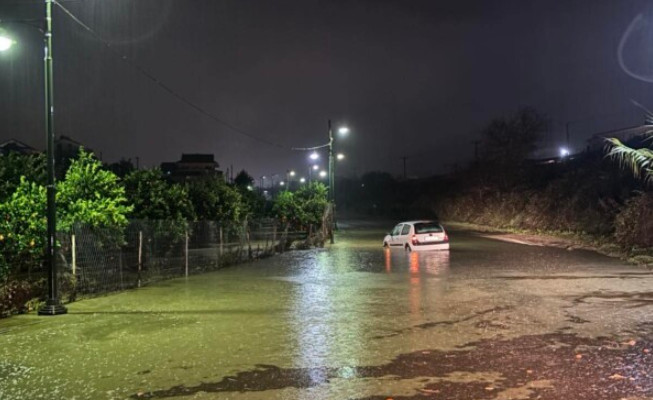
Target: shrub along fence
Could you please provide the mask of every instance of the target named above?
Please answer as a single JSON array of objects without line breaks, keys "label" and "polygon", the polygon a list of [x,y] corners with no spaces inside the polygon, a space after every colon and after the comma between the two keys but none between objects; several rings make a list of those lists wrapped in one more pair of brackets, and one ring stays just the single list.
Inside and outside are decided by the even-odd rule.
[{"label": "shrub along fence", "polygon": [[224,224],[208,221],[184,223],[173,221],[134,220],[121,232],[111,229],[101,229],[80,225],[74,227],[72,234],[59,234],[60,247],[58,260],[60,285],[63,300],[73,301],[76,297],[108,293],[142,286],[166,279],[185,276],[218,269],[225,266],[263,257],[288,249],[293,241],[306,239],[305,232],[292,232],[280,226],[276,220],[264,219],[238,224]]}]

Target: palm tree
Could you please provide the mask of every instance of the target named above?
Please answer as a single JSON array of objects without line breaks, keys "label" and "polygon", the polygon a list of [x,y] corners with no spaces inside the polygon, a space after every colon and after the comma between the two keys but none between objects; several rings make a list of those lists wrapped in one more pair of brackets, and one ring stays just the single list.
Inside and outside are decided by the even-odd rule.
[{"label": "palm tree", "polygon": [[[647,140],[651,142],[648,149],[647,147],[636,149],[623,144],[618,138],[607,138],[608,146],[609,150],[607,156],[617,161],[622,167],[631,170],[634,177],[644,179],[645,183],[653,185],[653,149],[650,148],[653,143],[653,129],[645,133]],[[631,102],[637,107],[644,111],[646,121],[653,121],[653,113],[643,105],[631,98]]]},{"label": "palm tree", "polygon": [[[653,149],[644,147],[639,149],[632,148],[624,144],[618,138],[607,138],[609,149],[607,156],[615,160],[624,168],[630,170],[635,177],[644,179],[647,184],[653,185]],[[653,130],[646,133],[650,142],[653,142]]]}]

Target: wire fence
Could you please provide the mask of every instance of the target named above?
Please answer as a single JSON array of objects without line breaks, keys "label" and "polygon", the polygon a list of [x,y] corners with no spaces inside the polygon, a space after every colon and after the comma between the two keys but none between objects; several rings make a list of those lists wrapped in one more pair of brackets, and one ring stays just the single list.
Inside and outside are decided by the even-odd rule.
[{"label": "wire fence", "polygon": [[80,225],[75,226],[71,234],[58,234],[60,245],[58,259],[61,292],[72,300],[79,296],[103,294],[143,286],[157,281],[215,270],[225,266],[263,257],[288,249],[294,240],[306,240],[306,232],[292,231],[270,218],[238,224],[225,224],[209,221],[182,223],[171,221],[133,220],[125,229],[101,229]]}]

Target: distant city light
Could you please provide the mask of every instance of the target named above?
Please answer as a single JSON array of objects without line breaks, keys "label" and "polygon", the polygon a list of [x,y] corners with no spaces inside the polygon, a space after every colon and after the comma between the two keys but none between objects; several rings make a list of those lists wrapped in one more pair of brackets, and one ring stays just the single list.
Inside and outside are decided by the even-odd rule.
[{"label": "distant city light", "polygon": [[282,180],[279,184],[280,186],[284,186],[285,184],[284,180],[283,182]]},{"label": "distant city light", "polygon": [[295,171],[293,170],[292,169],[289,173],[290,176],[293,177],[296,175]]},{"label": "distant city light", "polygon": [[310,154],[309,158],[313,160],[317,160],[319,158],[319,154],[316,152],[314,152]]},{"label": "distant city light", "polygon": [[319,168],[319,166],[317,165],[313,165],[312,168],[313,170],[317,171]]},{"label": "distant city light", "polygon": [[565,149],[564,147],[560,149],[560,157],[568,157],[570,155],[570,151],[566,148]]},{"label": "distant city light", "polygon": [[337,154],[337,159],[339,160],[343,160],[345,157],[345,155],[341,153]]},{"label": "distant city light", "polygon": [[306,181],[307,180],[303,177],[301,177],[299,181],[301,183],[305,183]]}]

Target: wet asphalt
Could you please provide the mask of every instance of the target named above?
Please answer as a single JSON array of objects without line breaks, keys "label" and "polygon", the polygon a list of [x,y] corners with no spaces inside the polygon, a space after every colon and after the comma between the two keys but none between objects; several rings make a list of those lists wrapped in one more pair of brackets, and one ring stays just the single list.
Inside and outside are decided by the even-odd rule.
[{"label": "wet asphalt", "polygon": [[333,246],[322,249],[294,251],[203,275],[169,281],[141,289],[68,304],[68,315],[52,317],[29,315],[0,320],[0,399],[426,399],[653,399],[653,272],[591,252],[502,242],[461,230],[450,230],[451,251],[422,253],[382,249],[382,236],[395,222],[343,221]]}]

